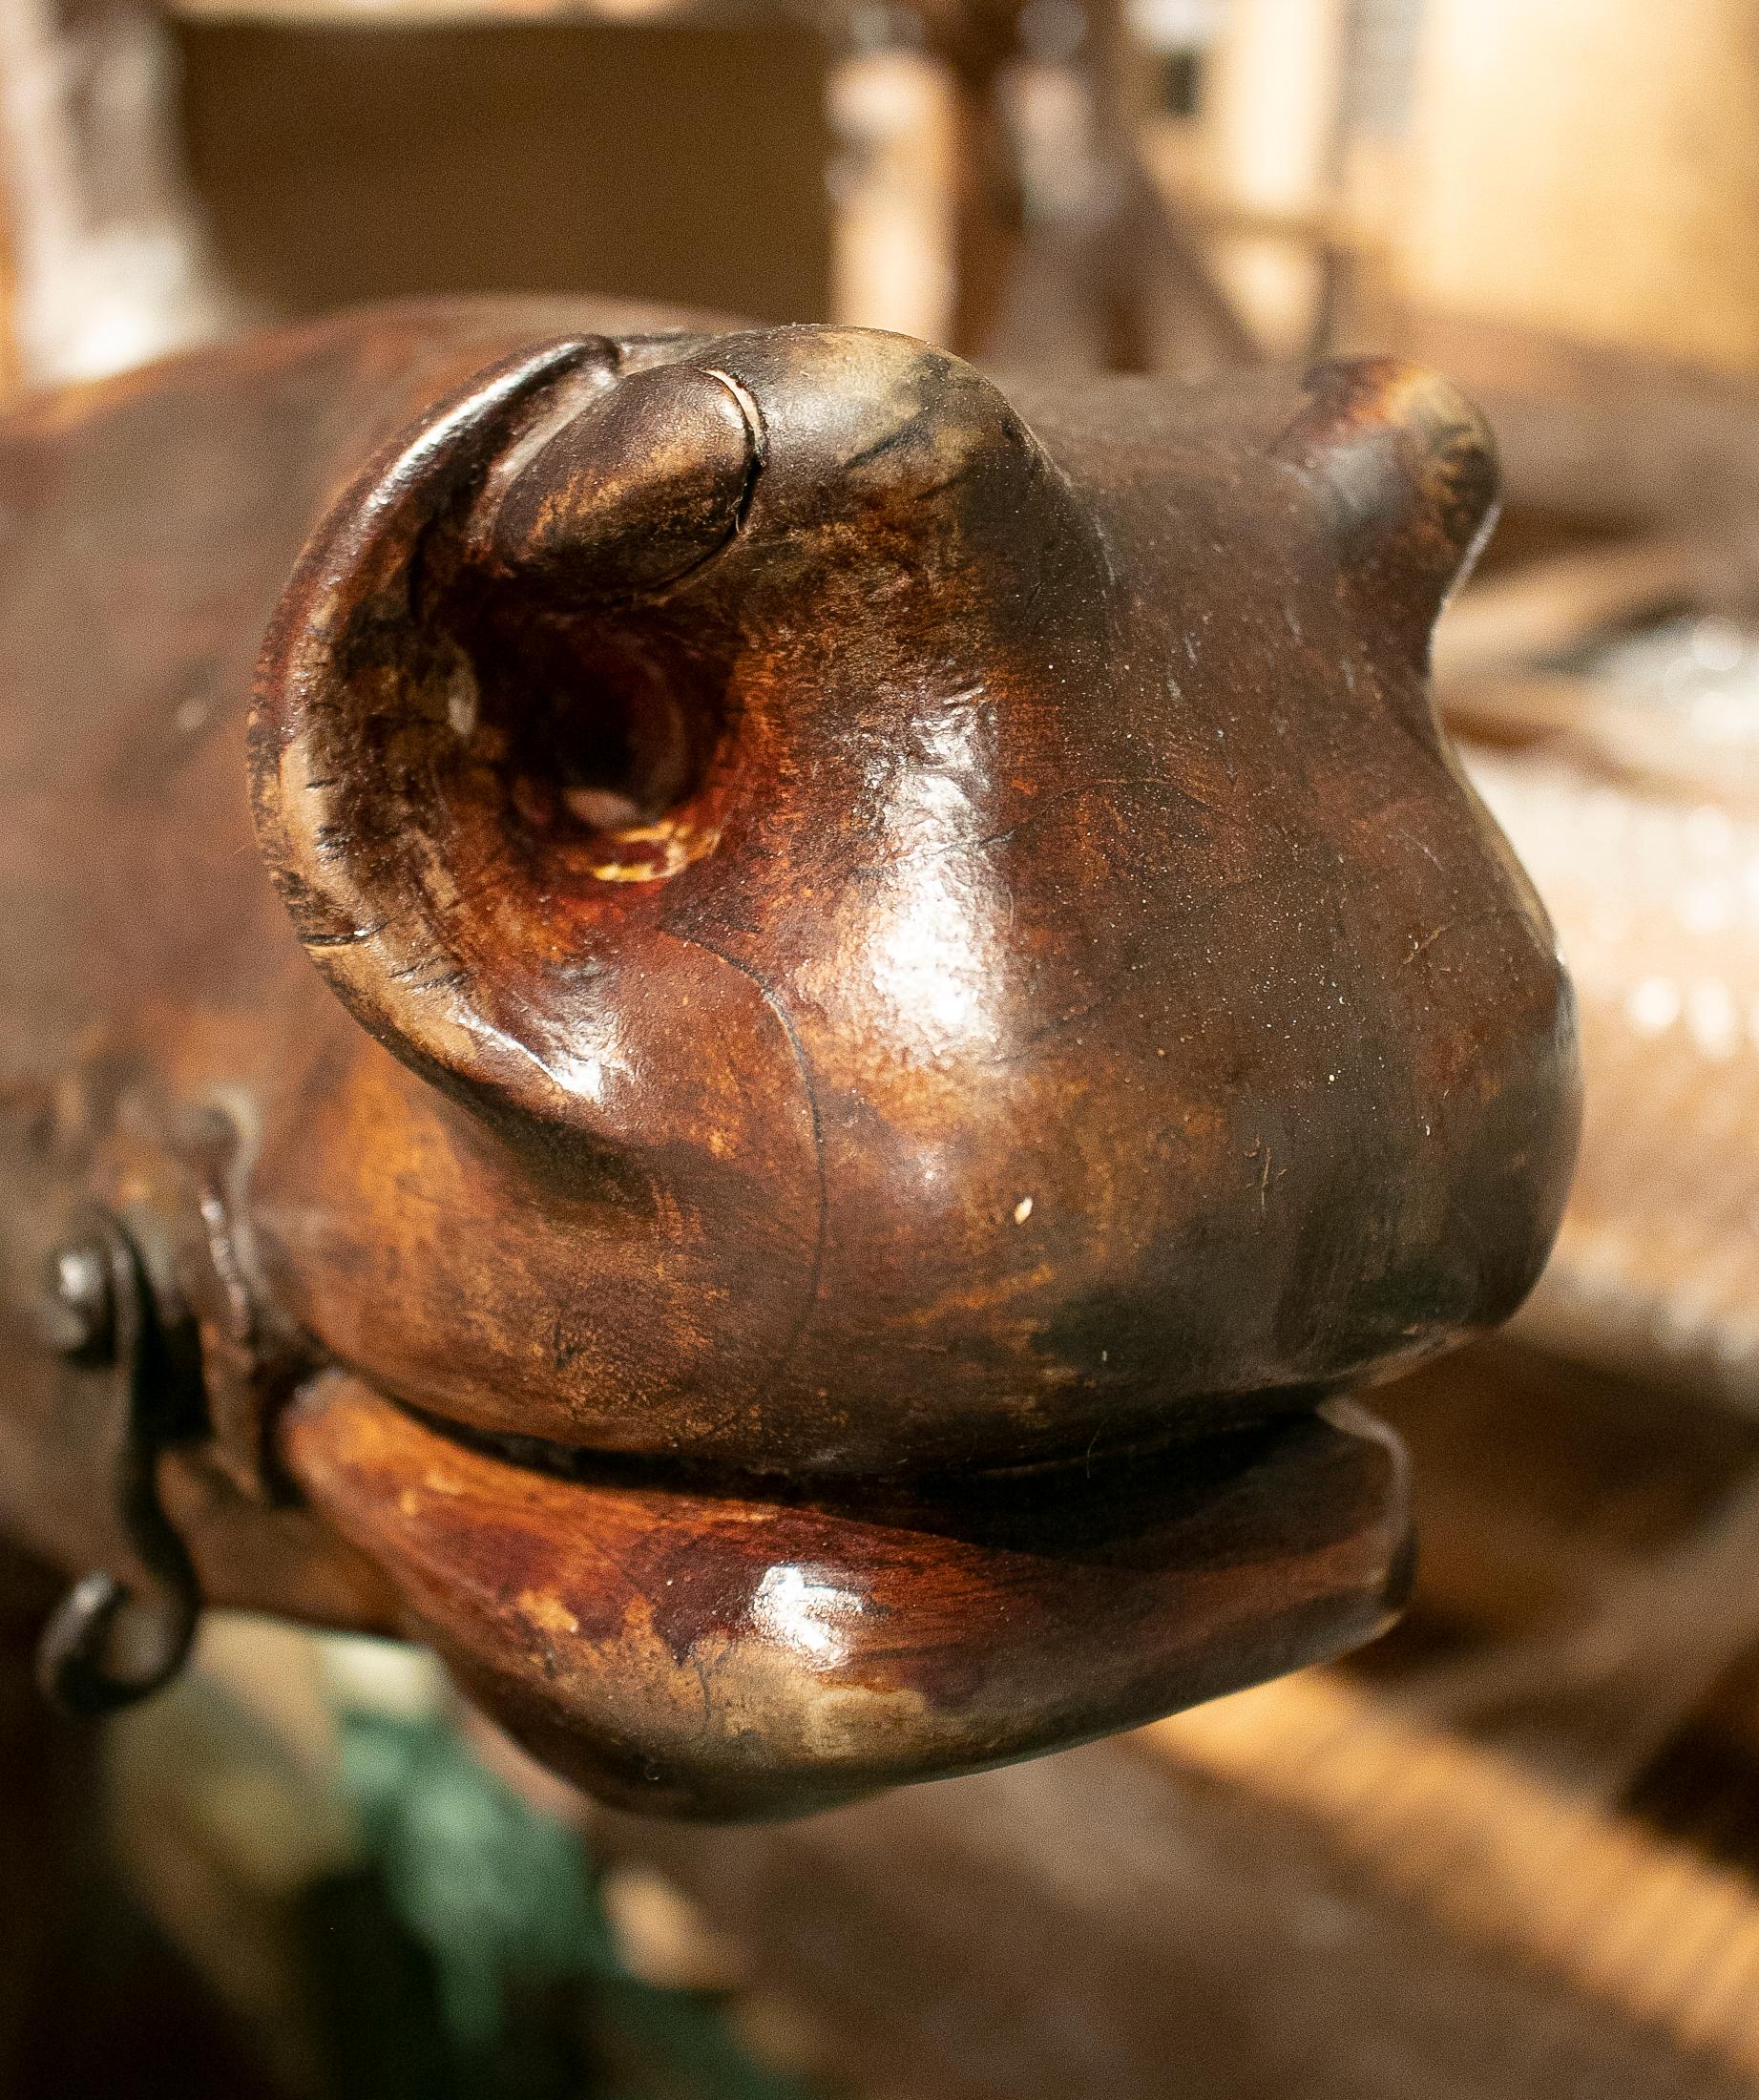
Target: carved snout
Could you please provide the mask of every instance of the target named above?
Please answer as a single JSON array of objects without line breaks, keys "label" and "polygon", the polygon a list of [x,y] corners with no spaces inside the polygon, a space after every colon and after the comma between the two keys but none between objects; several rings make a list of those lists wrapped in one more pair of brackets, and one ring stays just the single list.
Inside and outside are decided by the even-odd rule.
[{"label": "carved snout", "polygon": [[[1569,1006],[1546,929],[1429,733],[1422,662],[1430,617],[1488,517],[1495,483],[1482,427],[1445,384],[1399,366],[1357,363],[1187,408],[1171,389],[1044,396],[1032,432],[990,381],[920,345],[842,329],[785,330],[618,348],[592,340],[552,346],[489,374],[374,463],[307,550],[263,658],[255,773],[264,851],[315,962],[379,1040],[510,1142],[512,1161],[458,1145],[426,1101],[386,1109],[419,1132],[451,1211],[517,1237],[527,1321],[559,1337],[547,1357],[477,1320],[463,1349],[381,1303],[325,1336],[365,1372],[492,1428],[837,1472],[1128,1444],[1289,1404],[1502,1316],[1530,1284],[1555,1224],[1575,1125]],[[525,1199],[539,1167],[584,1209],[562,1224]],[[667,1335],[654,1361],[628,1362],[618,1312]],[[368,1190],[357,1234],[387,1228]],[[433,1262],[469,1289],[450,1246]]]},{"label": "carved snout", "polygon": [[[341,1222],[298,1313],[357,1377],[314,1386],[286,1423],[289,1466],[336,1526],[392,1573],[413,1619],[546,1757],[611,1793],[691,1811],[763,1811],[1016,1754],[1139,1717],[1358,1637],[1395,1598],[1406,1569],[1403,1472],[1383,1440],[1303,1411],[1363,1372],[1466,1333],[1523,1290],[1555,1213],[1571,1125],[1568,1022],[1544,933],[1431,739],[1411,737],[1429,619],[1478,539],[1495,492],[1483,433],[1447,389],[1395,368],[1353,366],[1194,414],[1142,392],[1047,400],[1038,439],[986,379],[919,346],[836,329],[663,344],[564,343],[490,373],[375,462],[310,546],[263,657],[255,753],[260,835],[312,958],[375,1036],[475,1120],[375,1069],[299,1134]],[[401,1165],[376,1176],[353,1162],[394,1126]]]}]

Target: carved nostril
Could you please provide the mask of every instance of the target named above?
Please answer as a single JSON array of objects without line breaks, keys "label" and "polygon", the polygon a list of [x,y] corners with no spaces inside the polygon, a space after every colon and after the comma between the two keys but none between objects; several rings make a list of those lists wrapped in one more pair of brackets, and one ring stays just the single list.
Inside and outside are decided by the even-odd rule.
[{"label": "carved nostril", "polygon": [[757,415],[738,386],[686,366],[633,373],[604,339],[576,336],[517,353],[432,408],[364,469],[314,534],[277,613],[262,660],[252,745],[258,836],[301,935],[348,1008],[414,1069],[467,1098],[502,1129],[515,1109],[551,1126],[597,1130],[597,1105],[573,1062],[555,1055],[575,1025],[576,965],[610,945],[660,887],[714,850],[742,778],[736,675],[743,636],[737,605],[677,587],[738,536],[758,471]]},{"label": "carved nostril", "polygon": [[672,659],[650,639],[580,620],[547,623],[490,617],[471,640],[479,704],[465,742],[488,759],[505,785],[509,818],[533,845],[560,848],[664,825],[702,786],[722,728],[720,696],[713,680]]},{"label": "carved nostril", "polygon": [[716,556],[737,534],[760,458],[750,410],[726,380],[686,365],[635,372],[585,402],[564,401],[492,469],[461,536],[451,584],[434,594],[435,616],[448,626],[471,699],[452,717],[473,793],[499,808],[499,825],[547,891],[675,874],[714,842],[713,825],[688,807],[703,786],[723,725],[722,669],[702,625],[668,609],[668,593]]}]

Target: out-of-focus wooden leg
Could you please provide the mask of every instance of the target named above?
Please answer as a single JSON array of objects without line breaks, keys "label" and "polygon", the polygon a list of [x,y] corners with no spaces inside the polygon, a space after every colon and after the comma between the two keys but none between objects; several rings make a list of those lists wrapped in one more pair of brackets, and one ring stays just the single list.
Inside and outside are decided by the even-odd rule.
[{"label": "out-of-focus wooden leg", "polygon": [[39,1628],[57,1593],[57,1577],[0,1541],[0,2094],[30,2094],[30,2064],[39,2045],[46,2014],[64,1997],[57,1979],[69,1957],[69,1936],[77,1890],[89,1861],[97,1819],[94,1812],[97,1781],[94,1733],[59,1718],[42,1701],[33,1679],[33,1653]]}]

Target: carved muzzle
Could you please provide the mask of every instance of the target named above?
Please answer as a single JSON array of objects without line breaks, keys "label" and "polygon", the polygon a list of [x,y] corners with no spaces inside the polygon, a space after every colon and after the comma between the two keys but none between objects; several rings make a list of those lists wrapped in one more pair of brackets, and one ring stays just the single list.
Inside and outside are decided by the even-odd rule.
[{"label": "carved muzzle", "polygon": [[[346,1225],[316,1249],[264,1218],[267,1259],[290,1306],[343,1369],[306,1394],[286,1424],[288,1460],[317,1502],[392,1570],[417,1621],[529,1743],[604,1792],[684,1811],[762,1812],[1019,1754],[1144,1717],[1365,1638],[1397,1598],[1407,1561],[1397,1451],[1333,1395],[1502,1318],[1534,1280],[1556,1226],[1575,1138],[1574,1020],[1543,914],[1442,749],[1425,689],[1429,627],[1489,522],[1496,480],[1482,426],[1441,381],[1379,363],[1192,394],[1140,380],[1004,393],[960,362],[894,336],[804,329],[545,345],[487,373],[377,458],[312,539],[264,649],[253,742],[258,835],[301,939],[339,997],[411,1078],[378,1060],[265,1149],[264,1177],[322,1186]],[[394,1289],[370,1251],[407,1226],[413,1190],[429,1224]]]}]

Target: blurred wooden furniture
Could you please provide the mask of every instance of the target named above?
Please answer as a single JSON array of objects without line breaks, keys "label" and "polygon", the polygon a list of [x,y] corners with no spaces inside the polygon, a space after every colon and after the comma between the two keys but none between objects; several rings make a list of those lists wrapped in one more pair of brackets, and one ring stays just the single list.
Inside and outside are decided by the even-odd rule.
[{"label": "blurred wooden furniture", "polygon": [[[743,1951],[749,1989],[800,2007],[818,2070],[874,2099],[1018,2100],[1078,2090],[1115,2100],[1180,2091],[1214,2100],[1272,2092],[1304,2100],[1539,2100],[1559,2090],[1733,2100],[1759,2078],[1759,1823],[1751,1811],[1759,1754],[1759,1648],[1694,1649],[1692,1633],[1755,1565],[1754,1523],[1727,1512],[1752,1500],[1759,1426],[1667,1406],[1665,1396],[1496,1343],[1416,1376],[1384,1396],[1414,1452],[1425,1560],[1406,1625],[1351,1672],[1309,1674],[1196,1711],[1128,1739],[769,1832],[678,1834],[612,1817],[592,1821],[594,1842],[662,1875]],[[1687,1561],[1725,1518],[1722,1564]]]}]

